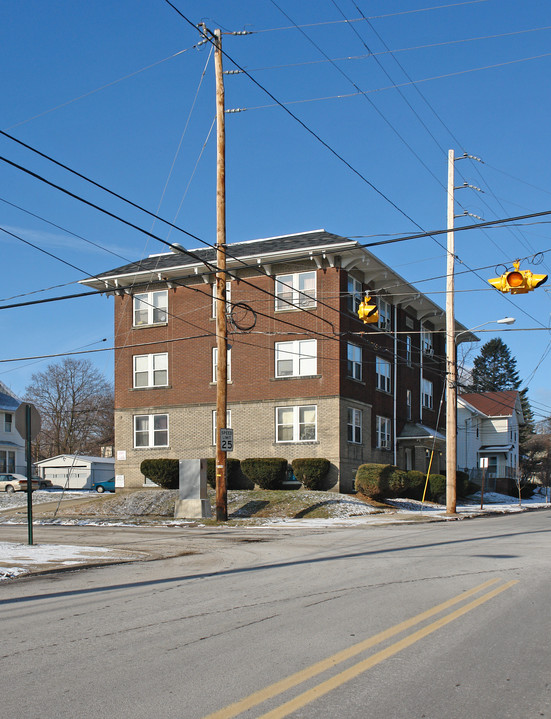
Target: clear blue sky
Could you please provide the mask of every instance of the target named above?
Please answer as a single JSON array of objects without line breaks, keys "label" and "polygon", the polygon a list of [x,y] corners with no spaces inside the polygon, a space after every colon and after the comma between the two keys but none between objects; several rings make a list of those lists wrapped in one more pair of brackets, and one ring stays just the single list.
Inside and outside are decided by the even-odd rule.
[{"label": "clear blue sky", "polygon": [[[484,0],[452,3],[439,0],[309,0],[173,1],[191,21],[227,31],[251,30],[248,36],[223,35],[224,51],[309,128],[357,171],[357,175],[245,75],[226,75],[227,108],[247,108],[246,112],[227,115],[227,240],[233,242],[323,228],[334,233],[374,241],[391,236],[446,227],[447,149],[480,157],[484,164],[464,159],[457,163],[457,185],[467,182],[485,191],[458,190],[458,214],[464,210],[489,220],[551,209],[548,132],[550,112],[551,4],[534,0]],[[6,0],[1,4],[3,88],[1,129],[151,210],[209,242],[215,242],[215,145],[213,133],[202,152],[214,117],[214,70],[208,47],[193,49],[200,35],[163,0],[76,3],[65,0]],[[164,249],[162,245],[1,162],[0,226],[55,257],[1,232],[2,284],[0,306],[78,292],[78,280]],[[551,266],[551,216],[525,226],[457,233],[456,318],[468,328],[509,315],[518,318],[513,331],[500,333],[516,358],[537,416],[551,414],[550,338],[551,283],[526,296],[503,296],[483,282],[496,274],[493,267],[524,257],[523,267],[546,274]],[[112,299],[95,297],[0,310],[1,360],[112,345]],[[0,136],[1,155],[171,241],[195,248],[198,243],[112,198]],[[383,246],[372,251],[444,307],[445,236]],[[49,361],[0,363],[0,379],[22,395],[32,373],[45,369]],[[107,377],[112,377],[112,353],[88,355]],[[542,265],[529,264],[538,252],[545,252]],[[479,333],[484,341],[496,335]],[[235,67],[225,58],[225,70]]]}]

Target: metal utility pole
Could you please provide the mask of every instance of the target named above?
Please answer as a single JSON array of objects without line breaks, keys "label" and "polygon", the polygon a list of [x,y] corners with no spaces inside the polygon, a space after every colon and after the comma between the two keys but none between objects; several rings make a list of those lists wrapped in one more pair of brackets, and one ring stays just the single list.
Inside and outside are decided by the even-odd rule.
[{"label": "metal utility pole", "polygon": [[217,199],[216,203],[217,225],[217,248],[216,299],[217,366],[216,443],[216,521],[227,521],[227,513],[226,452],[221,449],[221,429],[226,428],[227,406],[227,335],[226,312],[226,222],[225,191],[225,105],[222,60],[221,32],[218,28],[214,31],[215,53],[216,103],[217,138]]},{"label": "metal utility pole", "polygon": [[456,478],[457,456],[457,375],[455,329],[454,304],[454,264],[455,258],[454,235],[454,167],[455,157],[454,150],[449,150],[448,157],[447,246],[446,316],[446,382],[447,386],[446,407],[446,514],[456,514]]}]

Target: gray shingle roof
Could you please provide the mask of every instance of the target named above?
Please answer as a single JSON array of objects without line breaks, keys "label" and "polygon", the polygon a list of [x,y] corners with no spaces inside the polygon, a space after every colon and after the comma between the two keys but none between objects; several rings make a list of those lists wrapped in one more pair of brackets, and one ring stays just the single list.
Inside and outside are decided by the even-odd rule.
[{"label": "gray shingle roof", "polygon": [[[233,243],[227,245],[227,261],[233,258],[242,259],[248,257],[267,257],[271,254],[285,252],[303,250],[312,250],[340,245],[344,243],[354,246],[356,242],[340,236],[329,233],[324,230],[311,231],[287,236]],[[169,252],[165,254],[151,256],[141,260],[114,269],[101,274],[102,278],[114,277],[136,272],[151,271],[159,271],[189,265],[194,265],[200,262],[216,263],[216,248],[200,248],[178,252]]]}]

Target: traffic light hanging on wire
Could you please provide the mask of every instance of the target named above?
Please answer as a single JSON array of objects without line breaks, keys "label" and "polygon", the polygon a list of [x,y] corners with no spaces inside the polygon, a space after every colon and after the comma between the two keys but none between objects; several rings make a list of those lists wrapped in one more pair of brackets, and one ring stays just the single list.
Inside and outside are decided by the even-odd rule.
[{"label": "traffic light hanging on wire", "polygon": [[503,274],[499,277],[489,279],[488,282],[494,287],[503,293],[522,294],[532,291],[547,281],[548,277],[547,275],[533,273],[529,270],[519,270],[520,261],[518,259],[514,264],[514,270]]},{"label": "traffic light hanging on wire", "polygon": [[367,324],[372,323],[376,323],[379,321],[379,317],[378,308],[376,302],[369,295],[365,295],[364,300],[360,304],[358,310],[358,316],[363,322]]}]

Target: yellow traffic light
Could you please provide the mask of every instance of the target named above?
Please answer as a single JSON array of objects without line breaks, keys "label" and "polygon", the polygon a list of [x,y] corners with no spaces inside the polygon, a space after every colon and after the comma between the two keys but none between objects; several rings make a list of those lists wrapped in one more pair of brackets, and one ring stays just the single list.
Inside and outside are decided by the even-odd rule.
[{"label": "yellow traffic light", "polygon": [[499,277],[489,279],[488,282],[494,287],[503,293],[520,294],[526,293],[534,290],[547,281],[548,275],[535,274],[528,270],[519,270],[520,260],[514,263],[514,270],[503,274]]},{"label": "yellow traffic light", "polygon": [[366,324],[371,323],[377,323],[379,320],[379,316],[378,309],[376,304],[369,295],[365,295],[364,300],[360,304],[358,310],[358,315],[361,320]]}]

